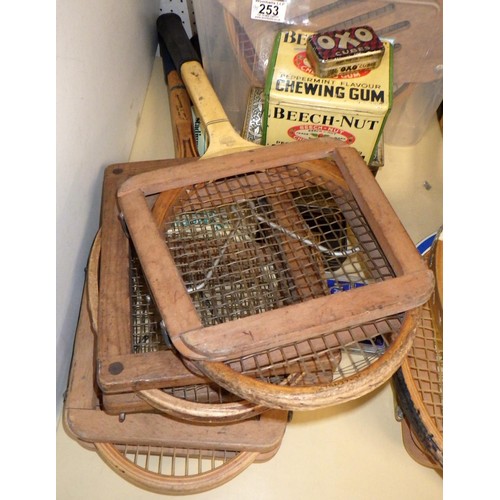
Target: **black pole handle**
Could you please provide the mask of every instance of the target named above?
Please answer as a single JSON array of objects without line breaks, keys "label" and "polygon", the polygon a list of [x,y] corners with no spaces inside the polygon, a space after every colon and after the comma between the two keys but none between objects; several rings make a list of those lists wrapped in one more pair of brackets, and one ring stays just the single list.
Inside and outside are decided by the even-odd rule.
[{"label": "black pole handle", "polygon": [[165,82],[168,80],[168,76],[171,72],[177,70],[168,51],[166,47],[165,43],[161,37],[158,37],[159,47],[160,51],[160,55],[162,59],[162,63]]},{"label": "black pole handle", "polygon": [[165,57],[168,53],[175,67],[180,72],[181,65],[186,62],[195,61],[201,64],[198,54],[191,43],[182,23],[181,19],[177,14],[169,13],[158,16],[157,23],[157,31],[159,36],[164,43],[166,48],[161,55],[162,47],[160,42],[160,54],[163,60],[164,67],[169,68],[170,61]]}]

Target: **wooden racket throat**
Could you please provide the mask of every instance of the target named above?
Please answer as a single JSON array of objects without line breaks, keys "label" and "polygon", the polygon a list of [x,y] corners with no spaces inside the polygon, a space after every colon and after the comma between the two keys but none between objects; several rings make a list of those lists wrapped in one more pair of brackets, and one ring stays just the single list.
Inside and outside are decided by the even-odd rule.
[{"label": "wooden racket throat", "polygon": [[[356,151],[329,138],[256,149],[157,170],[134,176],[123,183],[117,194],[119,204],[156,303],[172,342],[182,355],[194,360],[225,361],[292,342],[305,340],[332,331],[410,310],[426,302],[434,287],[434,275],[426,266],[366,165]],[[288,196],[291,190],[300,190],[303,181],[318,189],[340,190],[351,193],[382,251],[394,276],[339,294],[324,293],[292,304],[214,325],[204,325],[194,305],[182,276],[148,205],[146,197],[156,193],[171,192],[171,208],[195,191],[207,191],[218,183],[221,191],[227,194],[227,199],[204,202],[203,210],[216,210],[217,206],[250,199],[253,204],[256,191],[261,197]],[[303,266],[316,258],[302,239],[294,233],[293,244],[288,253],[304,252]],[[294,184],[297,170],[302,172],[308,180],[299,179]],[[231,181],[244,177],[236,189]],[[299,282],[291,284],[301,291],[304,286]],[[318,178],[325,180],[321,186],[315,184]],[[295,271],[291,268],[290,275],[293,282]],[[177,213],[170,222],[176,224]],[[292,185],[282,182],[285,177]],[[343,214],[350,219],[347,209]],[[357,239],[363,243],[363,234]]]},{"label": "wooden racket throat", "polygon": [[229,120],[219,100],[216,95],[210,82],[200,63],[193,61],[183,63],[180,72],[183,81],[190,94],[191,99],[198,115],[201,119],[204,127],[209,137],[209,145],[202,158],[218,156],[226,154],[228,150],[234,152],[258,148],[259,146],[244,139],[236,132]]}]

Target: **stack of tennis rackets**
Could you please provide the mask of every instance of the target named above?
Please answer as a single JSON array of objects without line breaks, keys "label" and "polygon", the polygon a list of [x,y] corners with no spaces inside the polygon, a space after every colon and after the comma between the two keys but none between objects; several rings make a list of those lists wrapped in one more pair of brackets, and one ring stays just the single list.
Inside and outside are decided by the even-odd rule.
[{"label": "stack of tennis rackets", "polygon": [[[231,126],[176,15],[166,14],[157,19],[161,52],[170,95],[177,159],[109,165],[104,174],[100,231],[92,249],[65,410],[65,425],[77,441],[93,446],[109,465],[139,487],[162,493],[194,493],[218,486],[234,477],[253,462],[269,459],[279,448],[290,411],[322,408],[358,398],[391,379],[411,349],[421,309],[433,292],[434,279],[363,160],[355,150],[329,138],[262,148],[240,137]],[[201,158],[196,158],[190,119],[191,101],[209,137],[209,147]],[[194,475],[177,476],[180,459],[198,464]],[[206,457],[210,464],[221,463],[214,471],[203,468]]]}]

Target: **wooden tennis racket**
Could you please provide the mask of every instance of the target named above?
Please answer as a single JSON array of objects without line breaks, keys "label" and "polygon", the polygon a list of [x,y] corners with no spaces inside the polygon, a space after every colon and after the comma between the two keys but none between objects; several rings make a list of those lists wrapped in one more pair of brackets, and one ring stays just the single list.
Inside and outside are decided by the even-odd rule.
[{"label": "wooden tennis racket", "polygon": [[398,405],[403,415],[403,440],[408,453],[418,462],[429,467],[443,469],[443,306],[443,286],[442,263],[443,241],[438,231],[432,246],[425,256],[429,266],[436,275],[436,288],[431,298],[422,308],[422,314],[418,324],[415,339],[412,347],[399,370],[394,374],[393,381]]}]

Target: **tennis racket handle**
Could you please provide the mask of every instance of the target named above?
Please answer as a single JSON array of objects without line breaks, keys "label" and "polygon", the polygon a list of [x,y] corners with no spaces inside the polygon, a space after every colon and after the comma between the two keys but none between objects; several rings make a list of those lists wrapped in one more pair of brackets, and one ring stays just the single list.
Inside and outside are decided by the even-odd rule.
[{"label": "tennis racket handle", "polygon": [[[189,38],[183,26],[181,18],[177,14],[169,13],[158,16],[157,23],[157,30],[158,34],[165,43],[168,53],[175,67],[180,72],[181,65],[186,62],[195,61],[201,64],[200,59]],[[161,54],[164,63],[164,67],[169,65],[169,61],[166,58],[166,54],[164,50],[164,54]]]},{"label": "tennis racket handle", "polygon": [[193,124],[190,98],[184,85],[176,70],[170,72],[167,78],[167,84],[169,92],[169,103],[176,155],[177,158],[189,158],[199,156],[193,131]]}]

